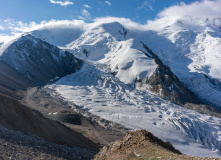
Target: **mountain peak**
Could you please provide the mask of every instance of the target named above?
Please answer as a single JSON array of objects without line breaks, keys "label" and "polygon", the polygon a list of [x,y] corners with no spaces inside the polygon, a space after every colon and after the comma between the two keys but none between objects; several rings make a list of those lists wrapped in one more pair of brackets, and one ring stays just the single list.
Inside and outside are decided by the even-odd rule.
[{"label": "mountain peak", "polygon": [[102,25],[105,30],[113,36],[115,37],[119,40],[124,40],[128,38],[129,37],[128,33],[129,31],[123,27],[123,25],[118,22],[114,21],[116,22],[106,23],[105,23]]},{"label": "mountain peak", "polygon": [[[44,84],[57,77],[62,77],[66,75],[74,72],[80,68],[82,63],[83,62],[76,58],[71,53],[62,51],[57,47],[50,44],[27,33],[25,33],[4,46],[3,45],[4,51],[2,48],[2,53],[0,57],[0,64],[5,67],[0,68],[3,77],[1,78],[7,79],[9,78],[12,83],[19,83],[14,80],[19,78],[17,77],[23,77],[19,79],[21,80],[22,86],[26,86],[26,84],[23,84],[24,79],[29,82],[28,85],[33,84],[32,85]],[[8,87],[6,80],[3,83]],[[6,71],[8,72],[6,77],[4,77]],[[12,88],[17,87],[11,85]]]}]

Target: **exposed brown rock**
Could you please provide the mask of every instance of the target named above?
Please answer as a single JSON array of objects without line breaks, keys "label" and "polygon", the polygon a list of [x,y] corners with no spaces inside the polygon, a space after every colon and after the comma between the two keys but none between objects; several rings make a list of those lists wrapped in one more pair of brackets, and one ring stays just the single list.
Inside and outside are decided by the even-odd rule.
[{"label": "exposed brown rock", "polygon": [[169,160],[167,159],[174,160],[217,160],[220,158],[205,158],[190,156],[183,155],[177,150],[168,142],[164,142],[156,137],[151,133],[144,130],[140,130],[135,132],[129,133],[121,140],[115,142],[110,144],[107,146],[103,147],[99,153],[94,157],[94,160],[126,160],[130,159],[133,160],[144,159],[157,160],[164,159]]},{"label": "exposed brown rock", "polygon": [[[156,93],[161,97],[167,100],[180,105],[183,105],[187,103],[191,103],[198,104],[202,102],[191,92],[183,85],[177,77],[171,70],[168,66],[164,65],[157,55],[153,53],[151,49],[149,49],[144,43],[143,45],[144,47],[152,57],[157,65],[157,67],[155,71],[149,78],[149,79],[146,78],[142,80],[140,80],[142,84],[147,84],[150,86],[150,90]],[[145,54],[149,56],[147,53]]]}]

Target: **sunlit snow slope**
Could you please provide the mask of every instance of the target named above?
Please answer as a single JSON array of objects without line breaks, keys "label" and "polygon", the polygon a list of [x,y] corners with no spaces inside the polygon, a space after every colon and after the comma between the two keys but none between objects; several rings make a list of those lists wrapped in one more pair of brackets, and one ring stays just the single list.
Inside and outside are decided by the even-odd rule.
[{"label": "sunlit snow slope", "polygon": [[[145,51],[141,42],[145,43],[159,55],[163,62],[170,66],[182,81],[188,84],[186,79],[191,78],[195,75],[197,80],[199,76],[205,78],[200,72],[196,71],[193,74],[188,68],[191,60],[186,55],[189,51],[187,47],[182,48],[183,42],[177,43],[174,48],[171,40],[169,34],[165,34],[155,31],[136,31],[127,29],[117,22],[109,23],[101,23],[97,22],[92,24],[87,24],[88,29],[84,32],[75,40],[61,48],[71,52],[76,56],[85,60],[83,68],[79,71],[73,74],[63,78],[54,84],[48,86],[54,95],[58,94],[66,100],[71,101],[92,113],[101,117],[124,125],[132,129],[146,129],[154,134],[161,139],[169,141],[178,149],[183,153],[198,156],[220,156],[220,139],[221,119],[205,115],[202,115],[190,110],[185,109],[160,98],[151,92],[146,88],[145,93],[134,89],[135,81],[139,79],[148,78],[153,75],[157,67],[156,63],[149,53]],[[190,39],[189,45],[194,44],[194,39]],[[202,84],[198,83],[195,88],[200,88]],[[189,35],[184,35],[192,37],[192,32],[188,31]],[[191,89],[195,87],[193,84],[189,84]],[[177,29],[176,26],[173,30]]]},{"label": "sunlit snow slope", "polygon": [[193,92],[202,100],[217,107],[220,111],[221,103],[221,58],[221,19],[219,18],[214,19],[202,18],[193,18],[186,16],[188,17],[170,19],[164,18],[158,20],[151,23],[147,26],[148,30],[144,31],[136,32],[136,36],[146,43],[159,57],[163,62],[171,68],[171,69],[186,86]]}]

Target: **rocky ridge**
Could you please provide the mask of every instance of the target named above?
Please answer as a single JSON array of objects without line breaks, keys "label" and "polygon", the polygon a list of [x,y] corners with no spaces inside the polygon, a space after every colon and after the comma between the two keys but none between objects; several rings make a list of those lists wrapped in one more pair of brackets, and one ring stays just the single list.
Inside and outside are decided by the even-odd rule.
[{"label": "rocky ridge", "polygon": [[103,147],[100,151],[94,158],[94,160],[116,160],[114,159],[123,160],[127,160],[129,159],[134,160],[143,159],[158,160],[162,159],[169,160],[218,160],[221,158],[205,158],[197,157],[182,155],[180,151],[176,150],[169,142],[164,142],[156,137],[151,133],[147,131],[143,130],[139,130],[139,131],[129,133],[122,139],[118,141],[112,143],[107,146]]},{"label": "rocky ridge", "polygon": [[148,85],[147,89],[149,89],[155,93],[156,93],[161,97],[167,100],[182,106],[188,103],[198,104],[202,103],[196,96],[183,85],[177,77],[171,70],[168,66],[166,66],[150,48],[144,44],[143,45],[144,49],[146,50],[149,54],[148,54],[144,52],[146,56],[150,57],[149,53],[151,56],[154,60],[157,65],[157,67],[153,74],[148,78],[140,79],[142,80],[137,80],[137,87],[140,88],[145,87],[146,83]]},{"label": "rocky ridge", "polygon": [[28,34],[25,34],[13,41],[8,43],[5,48],[0,49],[0,85],[6,88],[13,90],[24,90],[30,87],[39,85],[43,85],[51,81],[55,80],[59,78],[75,72],[80,69],[83,62],[80,60],[74,57],[74,55],[66,51],[65,52],[61,50],[57,47],[50,44],[44,41],[34,37]]}]

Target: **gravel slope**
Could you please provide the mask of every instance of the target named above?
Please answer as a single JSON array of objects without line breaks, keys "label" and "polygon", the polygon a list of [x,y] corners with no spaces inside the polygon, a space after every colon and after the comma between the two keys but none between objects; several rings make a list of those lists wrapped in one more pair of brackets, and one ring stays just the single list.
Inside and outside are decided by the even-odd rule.
[{"label": "gravel slope", "polygon": [[35,160],[44,159],[63,160],[84,159],[84,160],[88,159],[88,160],[92,158],[94,156],[95,152],[81,148],[77,147],[72,147],[65,145],[60,145],[52,143],[50,143],[41,138],[36,137],[32,135],[23,134],[23,133],[7,129],[4,127],[0,126],[0,159],[23,160],[31,160],[29,159]]}]

